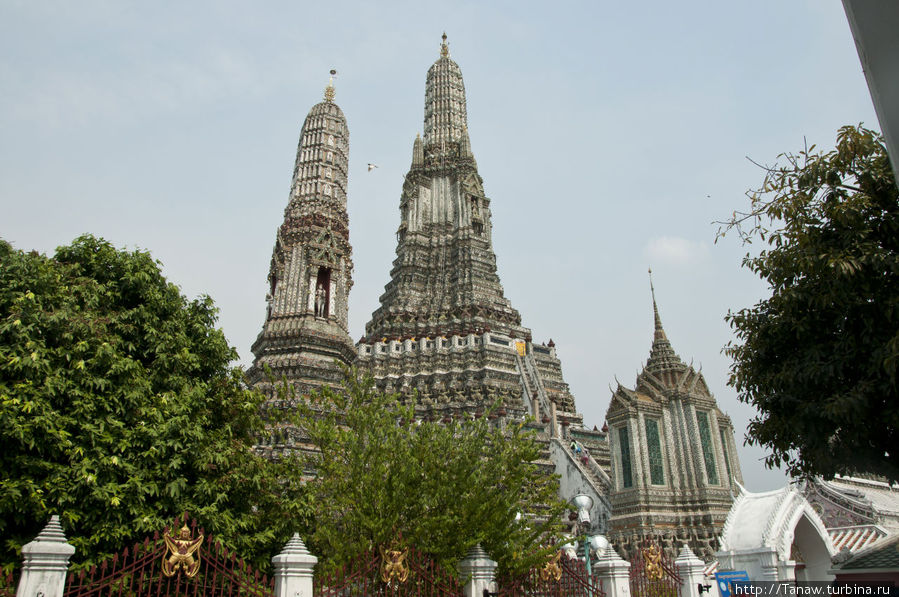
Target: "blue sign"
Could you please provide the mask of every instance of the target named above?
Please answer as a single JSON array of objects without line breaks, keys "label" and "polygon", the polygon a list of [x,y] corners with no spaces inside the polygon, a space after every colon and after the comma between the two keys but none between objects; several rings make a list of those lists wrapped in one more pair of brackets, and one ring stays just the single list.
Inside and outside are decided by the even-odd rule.
[{"label": "blue sign", "polygon": [[716,572],[715,576],[719,592],[721,597],[731,597],[732,593],[731,591],[732,583],[749,583],[749,578],[746,571],[729,571],[725,572]]}]

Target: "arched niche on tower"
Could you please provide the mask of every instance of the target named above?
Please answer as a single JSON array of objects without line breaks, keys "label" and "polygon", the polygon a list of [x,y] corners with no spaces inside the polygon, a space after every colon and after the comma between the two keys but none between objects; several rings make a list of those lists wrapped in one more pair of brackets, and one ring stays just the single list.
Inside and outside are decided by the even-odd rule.
[{"label": "arched niche on tower", "polygon": [[316,317],[329,318],[331,311],[332,283],[331,276],[332,272],[331,268],[319,265],[316,275],[313,300],[313,312]]}]

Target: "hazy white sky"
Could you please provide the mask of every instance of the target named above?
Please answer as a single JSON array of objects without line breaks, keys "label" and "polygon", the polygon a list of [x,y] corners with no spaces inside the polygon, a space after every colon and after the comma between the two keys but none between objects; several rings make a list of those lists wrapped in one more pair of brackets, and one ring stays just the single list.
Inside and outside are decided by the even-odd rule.
[{"label": "hazy white sky", "polygon": [[[127,247],[149,249],[187,296],[209,293],[221,309],[220,323],[245,365],[251,361],[250,345],[263,324],[269,259],[287,197],[300,127],[309,108],[321,99],[329,68],[338,69],[337,98],[350,127],[349,217],[355,272],[350,308],[351,336],[358,340],[389,277],[399,219],[398,201],[416,133],[422,130],[425,74],[437,56],[443,30],[466,80],[471,143],[491,204],[500,279],[508,296],[538,341],[555,340],[567,380],[587,424],[601,426],[615,379],[631,387],[652,343],[652,312],[646,269],[652,266],[661,317],[675,350],[702,372],[741,436],[752,413],[726,384],[729,362],[719,351],[732,337],[723,315],[764,297],[765,286],[739,265],[746,250],[730,237],[715,244],[716,223],[747,204],[744,192],[762,181],[762,172],[745,158],[771,163],[780,152],[799,150],[805,141],[830,149],[841,124],[877,124],[848,26],[839,0],[467,2],[165,2],[0,0],[0,235],[19,248],[50,252],[86,231]],[[762,469],[760,449],[743,449],[742,465],[748,488],[758,491],[783,485],[783,474]]]}]

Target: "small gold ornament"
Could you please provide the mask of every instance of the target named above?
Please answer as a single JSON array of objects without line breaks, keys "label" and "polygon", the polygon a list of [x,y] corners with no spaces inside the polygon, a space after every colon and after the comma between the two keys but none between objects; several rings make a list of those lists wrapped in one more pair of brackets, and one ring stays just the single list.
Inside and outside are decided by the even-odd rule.
[{"label": "small gold ornament", "polygon": [[550,580],[559,581],[562,575],[562,570],[560,560],[561,552],[557,552],[544,566],[540,571],[540,579],[545,582]]},{"label": "small gold ornament", "polygon": [[405,566],[405,561],[408,551],[407,549],[398,549],[394,546],[386,550],[383,547],[379,547],[382,559],[380,569],[382,582],[392,586],[394,579],[400,583],[404,583],[407,579],[409,575],[409,569]]},{"label": "small gold ornament", "polygon": [[162,560],[162,569],[165,576],[172,577],[179,569],[183,569],[186,576],[192,578],[198,573],[200,564],[200,556],[199,549],[203,542],[205,536],[201,533],[195,538],[191,537],[192,533],[185,523],[180,530],[177,537],[173,537],[166,531],[163,536],[167,551]]},{"label": "small gold ornament", "polygon": [[335,90],[333,82],[334,77],[337,73],[337,71],[331,68],[330,73],[329,85],[325,88],[324,97],[325,101],[329,102],[333,102],[335,95]]},{"label": "small gold ornament", "polygon": [[661,561],[662,555],[657,545],[653,544],[642,550],[643,556],[646,563],[645,568],[646,572],[646,576],[652,580],[662,580],[664,573]]}]

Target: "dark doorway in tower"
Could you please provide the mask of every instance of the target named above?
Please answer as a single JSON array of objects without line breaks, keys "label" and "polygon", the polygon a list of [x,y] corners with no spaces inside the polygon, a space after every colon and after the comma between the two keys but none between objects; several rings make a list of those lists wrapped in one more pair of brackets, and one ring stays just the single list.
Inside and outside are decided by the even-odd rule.
[{"label": "dark doorway in tower", "polygon": [[314,313],[316,317],[321,317],[325,318],[329,317],[329,311],[331,279],[331,269],[322,266],[318,270],[315,293]]}]

